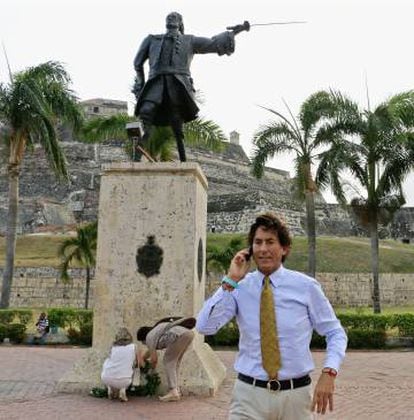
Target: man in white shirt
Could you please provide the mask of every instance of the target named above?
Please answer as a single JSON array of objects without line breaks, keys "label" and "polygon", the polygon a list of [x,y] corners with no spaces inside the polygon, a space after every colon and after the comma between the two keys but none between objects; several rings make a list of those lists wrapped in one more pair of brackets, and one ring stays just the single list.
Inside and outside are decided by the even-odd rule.
[{"label": "man in white shirt", "polygon": [[[211,298],[206,301],[198,316],[196,327],[199,332],[206,335],[214,334],[235,316],[240,330],[239,351],[235,363],[238,378],[234,387],[230,411],[230,419],[269,419],[292,420],[313,419],[312,411],[324,414],[328,407],[332,411],[335,378],[345,354],[347,337],[330,304],[316,280],[301,273],[283,268],[283,262],[290,252],[291,238],[286,225],[271,212],[259,216],[251,227],[248,238],[250,248],[238,252],[232,260],[227,276],[223,280],[222,285]],[[325,363],[312,397],[309,373],[315,368],[309,347],[313,330],[326,337],[327,347]],[[271,315],[264,315],[264,288],[270,293]],[[257,266],[257,270],[249,273],[251,254]],[[270,332],[265,319],[272,319]],[[268,347],[272,347],[270,361],[273,367],[269,367],[269,351]]]}]

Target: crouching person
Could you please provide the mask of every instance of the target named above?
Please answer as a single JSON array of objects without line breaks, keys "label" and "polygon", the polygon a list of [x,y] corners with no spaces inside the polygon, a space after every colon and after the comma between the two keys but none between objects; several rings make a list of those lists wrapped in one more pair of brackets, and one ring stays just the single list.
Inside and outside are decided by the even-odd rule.
[{"label": "crouching person", "polygon": [[167,394],[158,398],[163,402],[178,401],[181,397],[181,393],[178,386],[179,380],[179,371],[182,359],[193,340],[195,334],[191,330],[195,325],[196,320],[193,318],[182,318],[173,317],[169,318],[165,318],[159,321],[152,327],[143,326],[137,332],[137,340],[142,342],[147,346],[148,350],[141,353],[140,357],[143,361],[149,360],[153,367],[156,367],[158,360],[157,350],[166,349],[163,359],[163,363],[165,368],[169,390]]},{"label": "crouching person", "polygon": [[135,365],[139,366],[140,364],[139,354],[128,329],[123,327],[118,330],[109,356],[104,362],[101,377],[102,381],[106,385],[109,399],[117,398],[118,397],[120,401],[124,402],[128,401],[126,394],[126,389],[132,384],[133,368]]}]

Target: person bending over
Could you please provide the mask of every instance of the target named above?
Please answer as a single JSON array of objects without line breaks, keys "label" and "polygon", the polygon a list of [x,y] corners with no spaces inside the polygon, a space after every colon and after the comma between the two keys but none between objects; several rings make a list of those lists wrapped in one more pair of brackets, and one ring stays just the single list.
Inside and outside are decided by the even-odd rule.
[{"label": "person bending over", "polygon": [[163,360],[167,378],[167,382],[169,390],[166,395],[158,397],[163,402],[178,401],[181,397],[181,393],[179,389],[179,371],[182,359],[193,340],[195,334],[191,330],[195,324],[195,318],[168,317],[159,321],[152,327],[144,326],[137,330],[137,340],[142,342],[147,346],[148,350],[140,352],[140,358],[144,360],[149,360],[153,367],[156,367],[158,360],[157,350],[165,349]]}]

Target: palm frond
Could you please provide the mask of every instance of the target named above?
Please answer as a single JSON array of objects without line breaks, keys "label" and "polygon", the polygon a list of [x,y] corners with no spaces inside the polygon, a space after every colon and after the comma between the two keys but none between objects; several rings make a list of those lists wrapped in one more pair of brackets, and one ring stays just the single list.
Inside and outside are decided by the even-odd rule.
[{"label": "palm frond", "polygon": [[332,191],[339,203],[344,204],[346,203],[346,199],[343,187],[342,177],[341,176],[343,172],[347,167],[346,162],[343,158],[345,156],[341,153],[341,149],[340,145],[336,145],[336,147],[332,147],[328,150],[319,154],[318,159],[319,159],[319,163],[315,179],[316,184],[322,191],[328,187],[331,187]]},{"label": "palm frond", "polygon": [[301,107],[299,117],[303,131],[306,133],[310,132],[316,125],[319,122],[324,118],[333,117],[336,108],[332,102],[329,93],[325,91],[318,91],[307,98]]},{"label": "palm frond", "polygon": [[68,269],[70,265],[74,260],[86,267],[90,267],[94,266],[96,262],[95,255],[97,243],[97,222],[91,222],[93,223],[86,224],[77,228],[77,233],[76,237],[69,238],[62,242],[58,249],[58,255],[61,259],[60,271],[62,279],[68,279]]},{"label": "palm frond", "polygon": [[291,126],[282,121],[283,122],[272,122],[266,125],[262,125],[259,130],[255,132],[253,139],[253,144],[259,148],[262,144],[266,144],[270,142],[274,143],[277,148],[279,152],[290,151],[295,151],[300,152],[300,149],[296,146],[298,146],[298,140],[296,131],[292,130]]},{"label": "palm frond", "polygon": [[165,161],[172,160],[173,156],[173,152],[175,143],[176,143],[173,131],[170,127],[159,126],[152,129],[151,134],[147,143],[145,147],[149,154],[158,160]]},{"label": "palm frond", "polygon": [[184,127],[184,136],[186,144],[194,146],[200,146],[215,151],[221,151],[224,147],[224,143],[227,139],[220,127],[214,122],[210,120],[205,120],[201,118],[197,118],[197,119],[185,124]]},{"label": "palm frond", "polygon": [[233,238],[224,248],[214,247],[208,247],[207,252],[206,261],[208,266],[217,268],[220,270],[225,271],[229,267],[230,263],[236,252],[242,248],[243,244],[243,240],[239,238]]},{"label": "palm frond", "polygon": [[58,179],[59,178],[69,179],[69,174],[67,168],[67,162],[64,154],[62,149],[59,144],[55,125],[52,124],[48,118],[38,122],[38,129],[42,131],[39,134],[39,140],[42,145],[47,157],[49,164],[56,175]]},{"label": "palm frond", "polygon": [[51,61],[27,69],[16,74],[11,82],[7,87],[3,87],[0,96],[1,122],[6,125],[14,135],[9,137],[11,149],[11,159],[17,163],[21,161],[26,145],[30,146],[32,141],[39,141],[45,149],[47,157],[52,168],[57,176],[67,178],[68,174],[66,164],[63,153],[59,146],[56,129],[56,125],[60,121],[70,123],[72,127],[78,127],[81,122],[81,115],[75,95],[69,88],[70,77],[61,64],[57,62]]},{"label": "palm frond", "polygon": [[358,104],[353,101],[345,95],[338,91],[331,89],[329,92],[329,98],[331,103],[333,114],[337,119],[344,121],[353,122],[351,121],[358,122],[361,118],[361,113]]},{"label": "palm frond", "polygon": [[126,114],[117,114],[109,117],[96,117],[87,121],[83,126],[80,132],[80,140],[89,143],[93,143],[113,139],[127,140],[126,124],[134,119]]},{"label": "palm frond", "polygon": [[14,77],[14,81],[21,79],[37,80],[46,85],[51,82],[55,81],[63,85],[68,85],[71,81],[69,74],[61,63],[57,61],[48,61],[39,65],[30,67],[21,72],[17,73]]},{"label": "palm frond", "polygon": [[274,114],[284,122],[290,129],[294,134],[295,132],[297,137],[299,135],[300,138],[300,133],[297,132],[296,128],[289,119],[287,119],[284,115],[277,111],[268,107],[260,106],[262,108],[268,111],[269,112]]},{"label": "palm frond", "polygon": [[253,151],[252,164],[252,173],[259,178],[264,174],[264,167],[267,160],[275,155],[280,153],[294,151],[300,154],[300,150],[296,148],[296,132],[291,130],[291,126],[282,121],[283,122],[272,123],[266,126],[261,127],[254,135],[253,143],[255,147]]},{"label": "palm frond", "polygon": [[71,238],[66,240],[62,243],[58,249],[58,255],[61,259],[61,263],[59,267],[60,274],[60,278],[63,280],[68,281],[70,278],[68,271],[71,264],[73,260],[78,260],[76,261],[81,262],[78,257],[79,257],[79,252],[77,246],[77,242],[76,238]]},{"label": "palm frond", "polygon": [[295,131],[297,135],[297,137],[299,141],[302,140],[301,130],[296,119],[286,101],[282,98],[282,101],[287,109],[292,121],[295,128]]},{"label": "palm frond", "polygon": [[414,152],[406,148],[401,147],[396,150],[393,153],[385,163],[379,180],[378,181],[377,192],[381,197],[393,191],[398,190],[405,178],[414,168]]},{"label": "palm frond", "polygon": [[414,90],[410,90],[393,96],[387,101],[387,107],[392,115],[396,118],[407,128],[413,127],[414,123]]}]

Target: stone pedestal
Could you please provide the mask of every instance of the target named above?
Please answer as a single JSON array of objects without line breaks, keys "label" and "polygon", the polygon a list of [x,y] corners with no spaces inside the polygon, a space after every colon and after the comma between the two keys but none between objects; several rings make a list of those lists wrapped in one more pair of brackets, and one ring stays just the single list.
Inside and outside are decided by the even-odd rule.
[{"label": "stone pedestal", "polygon": [[[207,181],[197,163],[135,163],[130,162],[105,165],[101,181],[99,211],[97,262],[96,272],[93,347],[88,353],[59,383],[59,391],[85,391],[100,384],[100,373],[103,361],[109,351],[117,329],[126,325],[135,339],[138,326],[149,325],[166,316],[195,316],[204,302],[207,194]],[[213,395],[225,376],[225,367],[200,335],[196,335],[192,348],[185,355],[182,364],[181,387],[184,394]],[[166,387],[161,362],[159,368],[162,379],[161,391]]]}]

